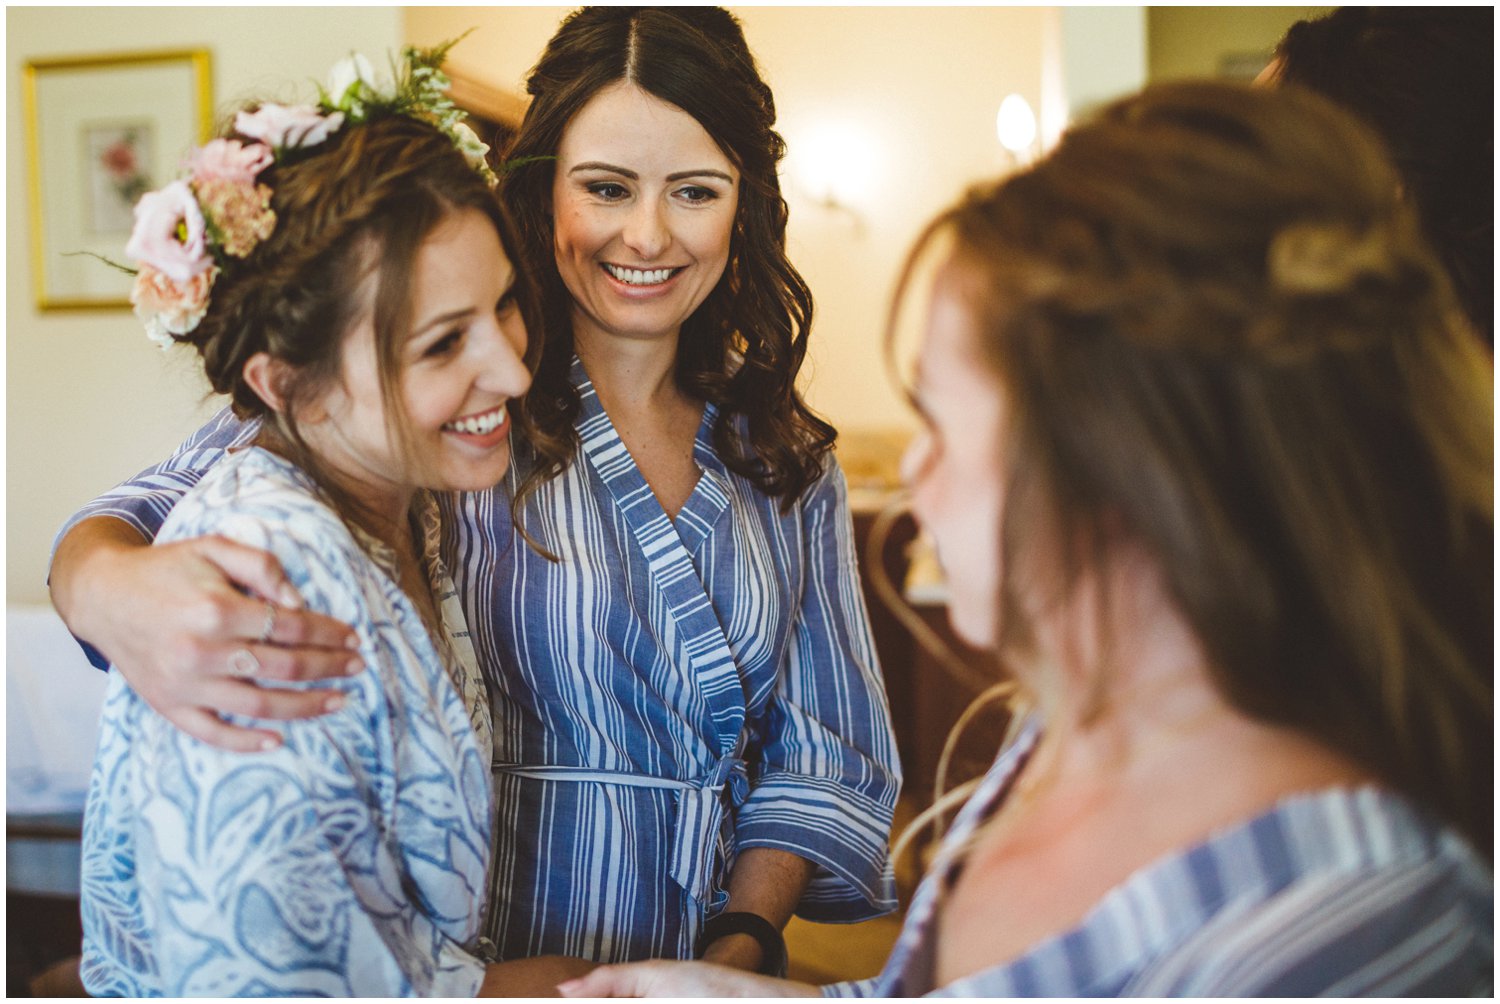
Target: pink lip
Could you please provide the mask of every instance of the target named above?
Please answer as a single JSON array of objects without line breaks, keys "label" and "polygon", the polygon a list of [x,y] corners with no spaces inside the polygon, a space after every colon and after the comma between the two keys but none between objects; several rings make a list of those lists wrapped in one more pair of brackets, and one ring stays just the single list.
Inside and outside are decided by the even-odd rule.
[{"label": "pink lip", "polygon": [[487,449],[497,446],[508,437],[511,421],[507,412],[504,421],[494,429],[484,434],[474,434],[452,429],[443,429],[442,433],[455,437],[461,441],[481,449]]},{"label": "pink lip", "polygon": [[[687,271],[686,267],[670,267],[673,273],[664,282],[647,286],[634,285],[617,280],[602,263],[599,269],[614,290],[622,296],[635,299],[649,299],[669,292],[675,285],[678,280]],[[610,263],[622,268],[634,268],[634,266],[620,266],[616,263]]]}]

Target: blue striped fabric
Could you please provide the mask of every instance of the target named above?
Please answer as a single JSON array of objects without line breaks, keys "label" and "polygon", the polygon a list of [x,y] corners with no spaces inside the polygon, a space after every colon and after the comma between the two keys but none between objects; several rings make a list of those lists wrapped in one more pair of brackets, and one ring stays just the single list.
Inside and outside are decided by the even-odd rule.
[{"label": "blue striped fabric", "polygon": [[[579,453],[566,471],[528,499],[522,517],[529,532],[562,560],[552,564],[525,546],[509,522],[509,491],[457,497],[450,555],[483,659],[492,660],[497,763],[522,767],[496,779],[502,831],[519,830],[518,839],[498,844],[491,934],[505,958],[555,952],[609,960],[690,956],[703,916],[723,906],[726,865],[739,848],[770,847],[798,853],[820,866],[798,912],[813,919],[852,921],[895,907],[886,850],[898,781],[897,759],[859,587],[843,478],[836,465],[788,512],[724,466],[711,444],[714,409],[707,408],[693,450],[703,475],[675,520],[667,519],[575,360],[574,379],[581,396]],[[531,462],[519,443],[510,491]]]},{"label": "blue striped fabric", "polygon": [[[510,497],[530,458],[520,442],[508,481],[493,491],[444,498],[445,560],[455,577],[491,694],[495,735],[497,838],[488,932],[503,959],[555,952],[603,960],[690,956],[704,917],[723,907],[728,864],[741,848],[764,847],[792,851],[818,865],[797,912],[813,920],[857,921],[896,907],[886,845],[899,782],[898,760],[859,585],[844,478],[835,462],[788,512],[722,463],[711,444],[713,407],[706,409],[693,454],[704,474],[675,520],[667,519],[609,421],[577,361],[573,376],[581,394],[580,447],[568,469],[528,499],[523,516],[527,530],[561,561],[553,564],[527,547],[511,523]],[[189,440],[180,455],[95,501],[77,516],[115,514],[150,536],[177,496],[227,447],[250,433],[222,415]]]},{"label": "blue striped fabric", "polygon": [[940,876],[948,871],[956,850],[989,814],[1039,737],[1033,720],[1012,748],[1002,754],[957,819],[912,905],[885,971],[875,980],[826,987],[826,996],[1425,996],[1492,995],[1493,986],[1493,889],[1490,871],[1458,835],[1436,825],[1398,795],[1372,787],[1336,788],[1287,798],[1265,813],[1141,869],[1102,898],[1078,927],[1041,943],[1017,959],[937,988],[932,985],[934,917]]}]

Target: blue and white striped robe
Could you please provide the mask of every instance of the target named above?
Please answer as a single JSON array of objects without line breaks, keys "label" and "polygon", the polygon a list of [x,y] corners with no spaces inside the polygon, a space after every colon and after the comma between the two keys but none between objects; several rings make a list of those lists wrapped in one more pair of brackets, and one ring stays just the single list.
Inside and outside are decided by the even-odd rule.
[{"label": "blue and white striped robe", "polygon": [[1109,891],[1075,927],[1034,945],[1019,957],[935,987],[938,912],[943,890],[979,826],[993,814],[1040,738],[1039,720],[1030,720],[1014,744],[1001,754],[957,817],[910,906],[902,932],[882,973],[873,979],[824,987],[825,997],[1025,997],[1424,997],[1493,996],[1493,882],[1490,870],[1461,836],[1428,817],[1400,795],[1372,786],[1328,788],[1288,797],[1258,816],[1221,829],[1196,845],[1161,856]]},{"label": "blue and white striped robe", "polygon": [[[505,485],[445,500],[446,551],[491,690],[495,736],[497,828],[488,932],[504,959],[558,953],[606,961],[691,956],[702,920],[723,907],[726,872],[739,849],[777,847],[813,861],[818,870],[797,911],[812,920],[856,922],[896,907],[886,844],[899,783],[899,765],[858,580],[843,474],[831,459],[824,474],[788,512],[722,464],[710,443],[714,408],[707,408],[694,450],[703,475],[675,521],[667,520],[604,413],[580,363],[573,374],[582,396],[579,449],[569,467],[526,502],[525,528],[562,561],[553,564],[530,550],[512,525],[509,500],[528,459],[522,443]],[[185,486],[246,430],[223,415],[189,440],[175,457],[90,504],[78,516],[117,514],[149,536]]]}]

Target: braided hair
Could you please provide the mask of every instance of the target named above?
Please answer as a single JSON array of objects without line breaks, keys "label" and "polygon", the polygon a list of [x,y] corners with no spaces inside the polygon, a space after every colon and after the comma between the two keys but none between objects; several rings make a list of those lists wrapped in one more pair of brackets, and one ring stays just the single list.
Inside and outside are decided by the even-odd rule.
[{"label": "braided hair", "polygon": [[[1088,567],[1102,567],[1122,534],[1152,554],[1179,610],[1203,646],[1216,689],[1247,716],[1313,737],[1459,828],[1486,854],[1493,844],[1492,374],[1373,132],[1310,91],[1187,83],[1157,86],[1108,107],[1064,136],[1057,150],[1034,168],[972,193],[933,224],[918,250],[945,234],[986,362],[1004,391],[1008,414],[1000,624],[1002,654],[1024,666],[1036,649],[1028,612],[1075,587]],[[1095,666],[1095,707],[1108,705],[1108,681]]]}]

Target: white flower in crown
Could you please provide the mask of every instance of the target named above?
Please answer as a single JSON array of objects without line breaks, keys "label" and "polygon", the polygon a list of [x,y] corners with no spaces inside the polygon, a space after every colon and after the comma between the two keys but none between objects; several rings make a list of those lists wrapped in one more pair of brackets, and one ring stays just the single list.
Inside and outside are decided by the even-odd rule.
[{"label": "white flower in crown", "polygon": [[465,156],[471,167],[482,172],[487,169],[486,155],[491,147],[480,139],[470,126],[464,123],[458,123],[453,126],[450,134],[460,152]]},{"label": "white flower in crown", "polygon": [[206,313],[212,288],[219,271],[214,265],[180,283],[148,264],[143,264],[137,275],[129,298],[136,315],[143,323],[149,338],[165,349],[174,343],[174,335],[186,335],[195,329]]},{"label": "white flower in crown", "polygon": [[340,111],[325,115],[315,107],[306,105],[290,106],[263,104],[254,112],[239,112],[235,119],[235,130],[242,135],[266,144],[276,149],[293,149],[322,143],[342,126],[345,117]]},{"label": "white flower in crown", "polygon": [[370,62],[361,53],[354,53],[332,66],[329,75],[327,93],[329,106],[348,111],[360,98],[361,92],[374,92],[378,90],[375,74]]}]

